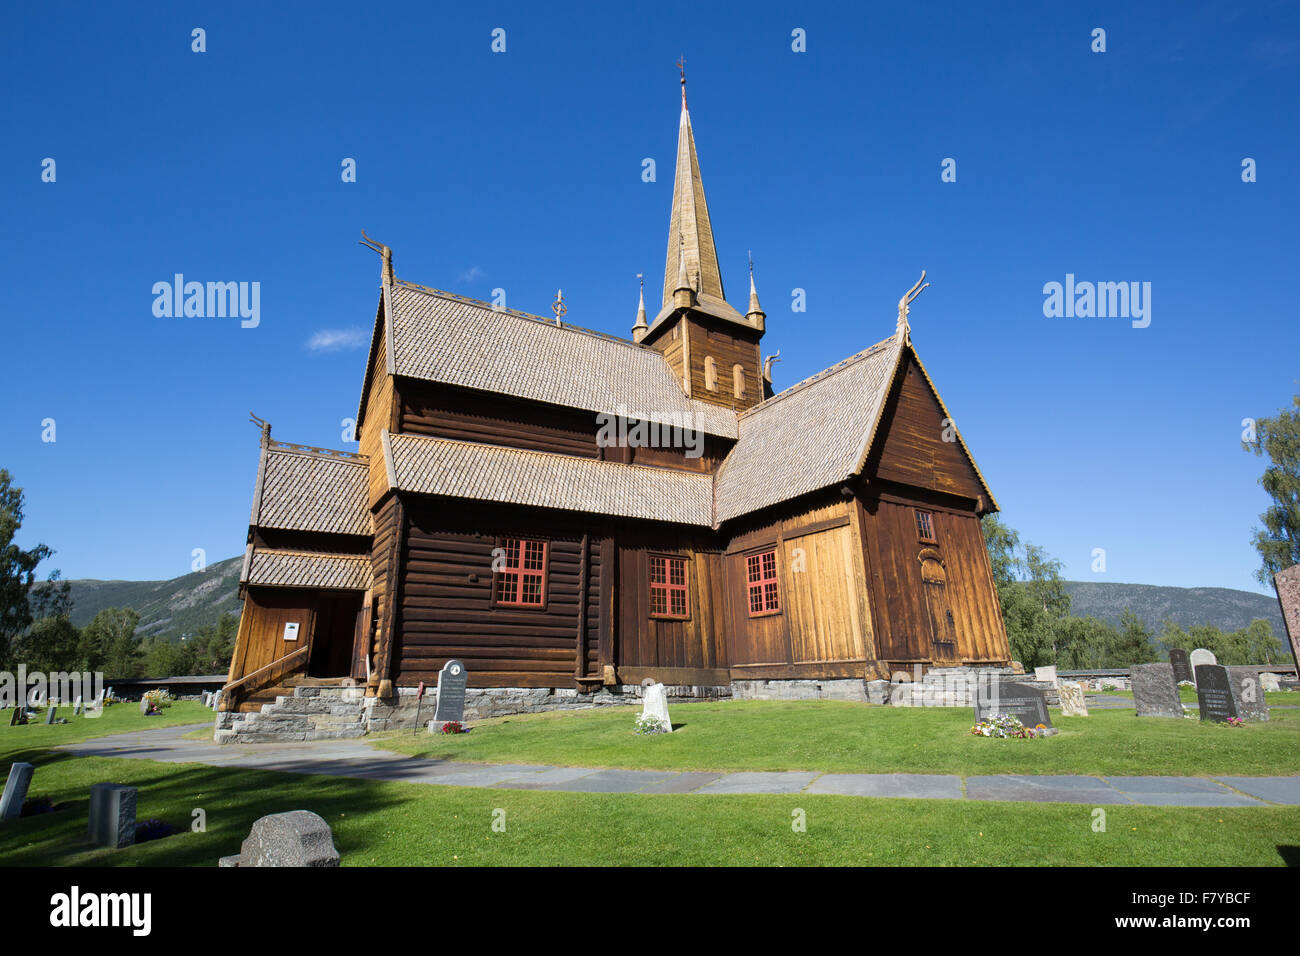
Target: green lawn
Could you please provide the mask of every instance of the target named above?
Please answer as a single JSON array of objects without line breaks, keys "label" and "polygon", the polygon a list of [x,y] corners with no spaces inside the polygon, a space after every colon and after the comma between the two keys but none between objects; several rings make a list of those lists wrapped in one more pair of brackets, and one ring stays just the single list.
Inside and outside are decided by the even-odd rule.
[{"label": "green lawn", "polygon": [[215,713],[197,702],[177,701],[163,710],[162,714],[151,717],[141,716],[137,702],[120,703],[106,707],[100,717],[73,716],[71,707],[61,706],[55,716],[67,718],[69,723],[61,725],[44,725],[44,710],[26,726],[8,727],[9,710],[1,711],[5,716],[0,728],[0,754],[5,762],[5,774],[9,762],[18,761],[36,762],[23,755],[29,752],[38,752],[50,746],[127,732],[194,723],[215,721]]},{"label": "green lawn", "polygon": [[465,735],[431,737],[397,732],[379,736],[375,744],[404,753],[468,761],[687,770],[810,770],[881,773],[1033,774],[1290,775],[1300,773],[1300,711],[1275,711],[1271,721],[1234,728],[1187,719],[1137,718],[1132,710],[1094,710],[1089,718],[1052,716],[1061,734],[1039,740],[993,740],[969,735],[973,712],[967,708],[895,708],[829,701],[772,702],[732,701],[675,705],[670,709],[676,730],[672,735],[638,736],[631,731],[635,708],[527,715],[483,722]]},{"label": "green lawn", "polygon": [[[1265,701],[1270,707],[1277,706],[1283,706],[1300,707],[1300,693],[1289,691],[1264,692]],[[1198,703],[1197,688],[1179,685],[1180,698],[1181,702],[1194,704]],[[1133,699],[1132,691],[1105,690],[1097,692],[1089,691],[1088,694],[1098,694]]]},{"label": "green lawn", "polygon": [[[37,764],[36,790],[72,804],[68,809],[0,825],[0,862],[9,865],[214,865],[220,856],[236,852],[255,818],[268,813],[305,808],[321,814],[330,824],[344,865],[930,865],[1155,865],[1218,866],[1281,865],[1300,854],[1300,808],[1222,809],[1107,807],[1106,833],[1093,832],[1093,807],[869,799],[827,796],[651,796],[551,793],[442,787],[52,754]],[[84,834],[89,786],[103,780],[140,787],[138,818],[159,817],[187,829],[194,808],[206,811],[206,833],[189,832],[118,851],[91,847]],[[806,813],[807,833],[795,833],[790,825],[796,808]],[[505,810],[505,833],[494,832],[491,825],[495,809]]]},{"label": "green lawn", "polygon": [[[0,728],[0,772],[15,758],[37,764],[31,792],[66,806],[58,811],[0,824],[0,863],[10,865],[212,866],[220,856],[236,852],[254,820],[267,813],[306,808],[330,822],[344,865],[890,865],[1279,865],[1300,860],[1300,808],[1200,808],[1106,807],[1106,833],[1095,832],[1092,806],[976,803],[821,796],[655,796],[555,793],[457,788],[72,755],[45,747],[109,733],[211,719],[197,704],[176,704],[161,718],[141,718],[132,704],[110,708],[103,718],[54,727]],[[915,762],[924,748],[942,746],[948,727],[971,762],[965,772],[981,772],[976,763],[1001,749],[1001,770],[1013,748],[1049,747],[1065,742],[1078,750],[1091,734],[1111,739],[1119,728],[1098,719],[1048,740],[1001,742],[962,737],[969,715],[952,711],[898,710],[819,702],[779,703],[742,702],[674,706],[681,731],[669,737],[620,739],[635,711],[559,714],[486,723],[464,737],[430,740],[436,748],[497,747],[538,734],[552,746],[568,735],[627,754],[658,754],[653,763],[695,752],[702,734],[728,758],[757,764],[765,746],[776,761],[831,770],[830,760],[859,761],[863,740],[911,733],[916,739],[889,748]],[[139,787],[138,819],[161,818],[179,828],[176,836],[120,850],[91,847],[85,834],[89,788],[96,781]],[[1190,721],[1166,721],[1169,731],[1203,734],[1222,760],[1236,755],[1238,772],[1251,773],[1249,740],[1260,750],[1272,748],[1272,734],[1289,735],[1286,720],[1262,733],[1202,727]],[[806,813],[807,833],[792,831],[793,811]],[[206,815],[205,833],[189,829],[196,808]],[[505,811],[505,833],[491,829],[497,809]],[[1152,733],[1143,723],[1136,730],[1147,747]],[[394,734],[389,746],[410,743]],[[475,759],[500,759],[477,750]],[[1036,759],[1057,759],[1044,749]]]}]

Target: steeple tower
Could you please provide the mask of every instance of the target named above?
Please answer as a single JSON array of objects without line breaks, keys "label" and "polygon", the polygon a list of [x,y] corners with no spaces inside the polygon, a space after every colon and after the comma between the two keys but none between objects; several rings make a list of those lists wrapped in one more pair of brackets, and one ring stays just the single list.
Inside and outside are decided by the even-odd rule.
[{"label": "steeple tower", "polygon": [[642,274],[637,275],[640,287],[639,294],[639,303],[635,323],[632,329],[632,337],[634,342],[640,342],[645,335],[648,329],[647,318],[644,301],[644,280]]},{"label": "steeple tower", "polygon": [[752,254],[749,260],[749,273],[750,285],[748,310],[745,317],[761,334],[765,329],[765,314],[760,305],[754,280]]},{"label": "steeple tower", "polygon": [[679,248],[684,251],[686,275],[699,277],[695,290],[698,295],[725,299],[713,234],[703,187],[687,103],[684,59],[678,62],[681,72],[681,107],[674,190],[670,224],[662,303],[665,307],[670,304],[679,285]]}]

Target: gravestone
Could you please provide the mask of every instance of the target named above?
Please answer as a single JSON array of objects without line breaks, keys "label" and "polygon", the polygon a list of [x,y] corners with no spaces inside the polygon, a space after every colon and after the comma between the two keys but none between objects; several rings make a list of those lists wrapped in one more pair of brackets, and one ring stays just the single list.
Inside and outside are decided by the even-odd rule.
[{"label": "gravestone", "polygon": [[1038,682],[1049,682],[1056,686],[1058,681],[1056,666],[1037,667],[1034,668],[1034,680]]},{"label": "gravestone", "polygon": [[1195,667],[1195,671],[1200,717],[1201,721],[1224,722],[1233,717],[1240,717],[1227,668],[1216,664],[1202,664]]},{"label": "gravestone", "polygon": [[975,682],[974,707],[975,723],[980,722],[995,714],[1004,714],[1018,718],[1025,727],[1031,729],[1043,726],[1043,736],[1050,736],[1059,732],[1052,724],[1043,692],[1030,685],[1018,682],[990,680]]},{"label": "gravestone", "polygon": [[1061,683],[1059,688],[1060,706],[1062,716],[1089,716],[1082,686],[1076,682],[1066,681]]},{"label": "gravestone", "polygon": [[644,686],[642,717],[651,717],[657,722],[661,732],[668,733],[673,732],[668,710],[666,688],[662,683],[655,682]]},{"label": "gravestone", "polygon": [[10,722],[10,726],[18,726],[27,724],[27,717],[25,708],[17,703],[14,707]]},{"label": "gravestone", "polygon": [[1232,691],[1238,715],[1245,721],[1269,721],[1269,712],[1259,674],[1254,667],[1227,666],[1230,687]]},{"label": "gravestone", "polygon": [[1281,684],[1278,675],[1274,673],[1266,671],[1259,673],[1260,689],[1265,692],[1276,692],[1281,690]]},{"label": "gravestone", "polygon": [[1130,677],[1136,710],[1139,717],[1182,717],[1184,713],[1172,666],[1163,662],[1131,666]]},{"label": "gravestone", "polygon": [[109,783],[100,783],[92,785],[89,808],[88,831],[92,841],[98,845],[119,848],[134,844],[135,839],[135,825],[137,798],[137,788]]},{"label": "gravestone", "polygon": [[141,715],[147,715],[149,711],[149,702],[147,698],[142,697],[140,704],[140,711]]},{"label": "gravestone", "polygon": [[1195,681],[1196,668],[1201,665],[1217,665],[1217,657],[1207,649],[1201,648],[1193,650],[1189,656],[1189,662],[1193,671]]},{"label": "gravestone", "polygon": [[83,697],[79,694],[74,701],[74,716],[79,716],[84,714],[84,710]]},{"label": "gravestone", "polygon": [[453,721],[458,722],[463,721],[467,678],[467,672],[462,662],[454,659],[448,661],[439,672],[434,722],[439,725]]},{"label": "gravestone", "polygon": [[1173,669],[1176,683],[1189,682],[1194,682],[1194,676],[1187,650],[1182,648],[1171,648],[1169,653],[1170,663]]},{"label": "gravestone", "polygon": [[1281,609],[1283,619],[1294,661],[1300,671],[1300,564],[1296,564],[1274,575],[1274,584]]},{"label": "gravestone", "polygon": [[57,715],[57,707],[55,703],[51,702],[47,708],[44,723],[47,725],[51,725],[55,723],[55,719]]},{"label": "gravestone", "polygon": [[34,764],[22,762],[15,762],[11,766],[0,803],[0,821],[15,819],[19,817],[26,798],[34,770]]},{"label": "gravestone", "polygon": [[240,854],[221,858],[218,866],[229,867],[339,867],[339,855],[334,845],[330,827],[322,817],[310,811],[297,810],[265,816],[254,822],[249,835],[243,842]]}]

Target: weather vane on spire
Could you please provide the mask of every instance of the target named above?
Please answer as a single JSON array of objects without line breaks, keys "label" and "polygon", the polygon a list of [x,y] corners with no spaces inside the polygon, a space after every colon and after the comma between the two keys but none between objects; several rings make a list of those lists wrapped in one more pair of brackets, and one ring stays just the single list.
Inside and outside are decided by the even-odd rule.
[{"label": "weather vane on spire", "polygon": [[686,92],[685,59],[684,54],[679,57],[676,65],[679,67],[681,79],[680,79],[682,94],[682,104],[684,111],[687,107]]}]

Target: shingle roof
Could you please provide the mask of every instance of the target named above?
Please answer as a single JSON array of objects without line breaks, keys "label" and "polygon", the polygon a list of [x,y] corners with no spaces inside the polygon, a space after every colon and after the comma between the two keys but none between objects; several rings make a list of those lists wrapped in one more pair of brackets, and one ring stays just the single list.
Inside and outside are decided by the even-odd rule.
[{"label": "shingle roof", "polygon": [[716,517],[719,522],[843,481],[860,467],[875,430],[900,354],[900,341],[893,336],[784,391],[740,414],[739,439],[719,470],[716,483]]},{"label": "shingle roof", "polygon": [[686,397],[663,356],[653,349],[610,336],[566,326],[557,326],[543,320],[398,280],[392,286],[392,329],[395,374],[564,406],[674,425],[690,424],[711,435],[734,438],[737,433],[735,412]]},{"label": "shingle roof", "polygon": [[368,497],[368,463],[364,457],[273,443],[263,453],[250,523],[258,527],[362,535],[372,534],[372,528]]},{"label": "shingle roof", "polygon": [[342,555],[292,551],[279,551],[254,548],[243,579],[244,584],[268,586],[329,588],[367,590],[372,584],[370,559],[368,555]]},{"label": "shingle roof", "polygon": [[385,433],[385,453],[397,488],[403,491],[705,526],[712,525],[712,479],[709,475],[451,440]]}]

